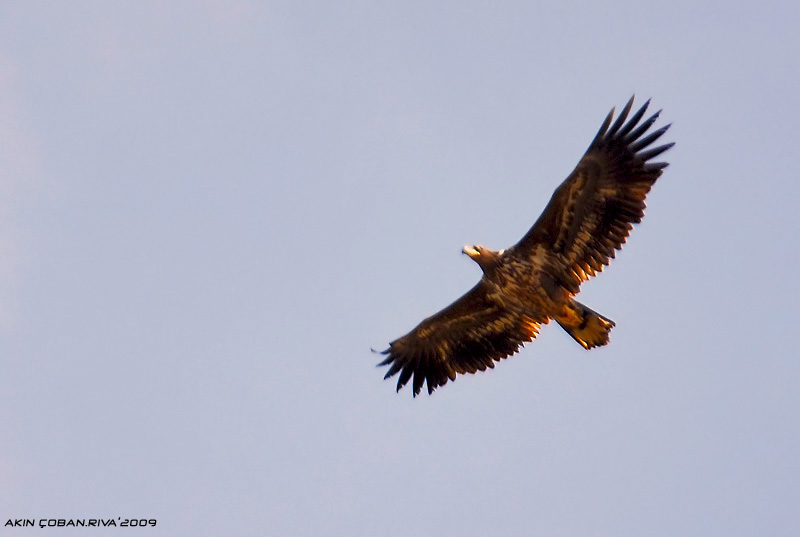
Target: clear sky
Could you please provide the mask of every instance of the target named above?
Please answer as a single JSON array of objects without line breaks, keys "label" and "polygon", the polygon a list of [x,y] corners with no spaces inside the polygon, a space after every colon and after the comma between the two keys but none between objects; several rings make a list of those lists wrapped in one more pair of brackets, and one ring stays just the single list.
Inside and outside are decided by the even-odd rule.
[{"label": "clear sky", "polygon": [[[798,175],[800,4],[786,1],[677,2],[277,2],[219,1],[11,2],[0,5],[0,523],[12,518],[156,518],[147,535],[550,536],[785,536],[800,534],[800,353],[798,349],[800,182]],[[518,355],[479,375],[462,377],[428,397],[396,392],[372,354],[474,285],[481,270],[459,251],[467,243],[502,249],[519,240],[585,150],[606,114],[634,94],[663,110],[661,125],[671,121],[669,167],[649,195],[647,216],[606,272],[585,285],[579,300],[618,322],[609,346],[586,352],[553,323]]]}]

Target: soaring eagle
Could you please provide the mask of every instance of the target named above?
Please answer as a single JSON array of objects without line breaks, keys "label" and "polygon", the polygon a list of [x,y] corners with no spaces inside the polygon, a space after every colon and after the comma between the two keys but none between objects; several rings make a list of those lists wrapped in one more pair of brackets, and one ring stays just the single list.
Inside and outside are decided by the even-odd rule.
[{"label": "soaring eagle", "polygon": [[494,367],[494,363],[514,354],[526,343],[535,338],[541,325],[553,319],[586,350],[607,344],[614,322],[573,299],[581,284],[602,270],[621,248],[634,224],[640,222],[644,214],[646,195],[668,163],[650,161],[672,147],[674,142],[647,149],[666,132],[670,124],[648,133],[659,115],[660,110],[641,123],[649,104],[649,100],[626,122],[633,104],[632,96],[613,125],[614,108],[608,115],[576,168],[556,190],[538,220],[517,244],[505,250],[493,251],[481,246],[467,246],[462,249],[484,271],[481,280],[462,297],[441,311],[424,320],[408,334],[390,343],[379,366],[390,366],[384,378],[399,374],[398,391],[413,378],[413,394],[417,395],[426,381],[429,394],[459,374],[472,373]]}]

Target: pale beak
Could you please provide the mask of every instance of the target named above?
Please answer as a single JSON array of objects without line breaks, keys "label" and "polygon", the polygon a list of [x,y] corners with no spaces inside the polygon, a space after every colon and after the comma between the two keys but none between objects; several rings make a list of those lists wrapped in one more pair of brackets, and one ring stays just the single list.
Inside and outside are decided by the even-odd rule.
[{"label": "pale beak", "polygon": [[480,253],[472,246],[464,246],[462,250],[462,253],[474,258],[480,255]]}]

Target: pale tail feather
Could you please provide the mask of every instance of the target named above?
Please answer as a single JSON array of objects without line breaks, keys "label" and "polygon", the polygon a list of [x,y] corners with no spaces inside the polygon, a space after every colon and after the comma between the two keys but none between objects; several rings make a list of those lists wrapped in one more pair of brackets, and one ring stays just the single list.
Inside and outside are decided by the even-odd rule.
[{"label": "pale tail feather", "polygon": [[560,326],[574,339],[582,346],[587,349],[605,345],[609,342],[609,334],[611,330],[615,325],[614,321],[594,311],[582,304],[573,300],[572,305],[570,319],[556,319]]}]

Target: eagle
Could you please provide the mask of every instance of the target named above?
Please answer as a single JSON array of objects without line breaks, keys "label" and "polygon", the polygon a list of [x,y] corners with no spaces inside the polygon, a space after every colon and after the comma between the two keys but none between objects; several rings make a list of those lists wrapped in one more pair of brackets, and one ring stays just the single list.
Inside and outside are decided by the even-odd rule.
[{"label": "eagle", "polygon": [[464,247],[462,251],[479,265],[483,273],[479,282],[458,300],[437,313],[425,319],[409,333],[391,342],[378,366],[390,366],[383,379],[399,374],[397,392],[413,378],[413,396],[417,396],[425,383],[429,394],[458,375],[483,371],[519,351],[522,346],[536,337],[541,326],[553,319],[579,344],[586,350],[607,344],[614,321],[575,300],[582,283],[603,270],[625,242],[633,226],[643,219],[646,195],[669,163],[651,161],[674,145],[670,143],[651,147],[672,125],[648,132],[659,117],[660,110],[643,121],[650,99],[628,120],[634,101],[632,96],[615,121],[612,109],[574,170],[557,188],[539,218],[517,244],[504,250],[494,251],[478,245]]}]

